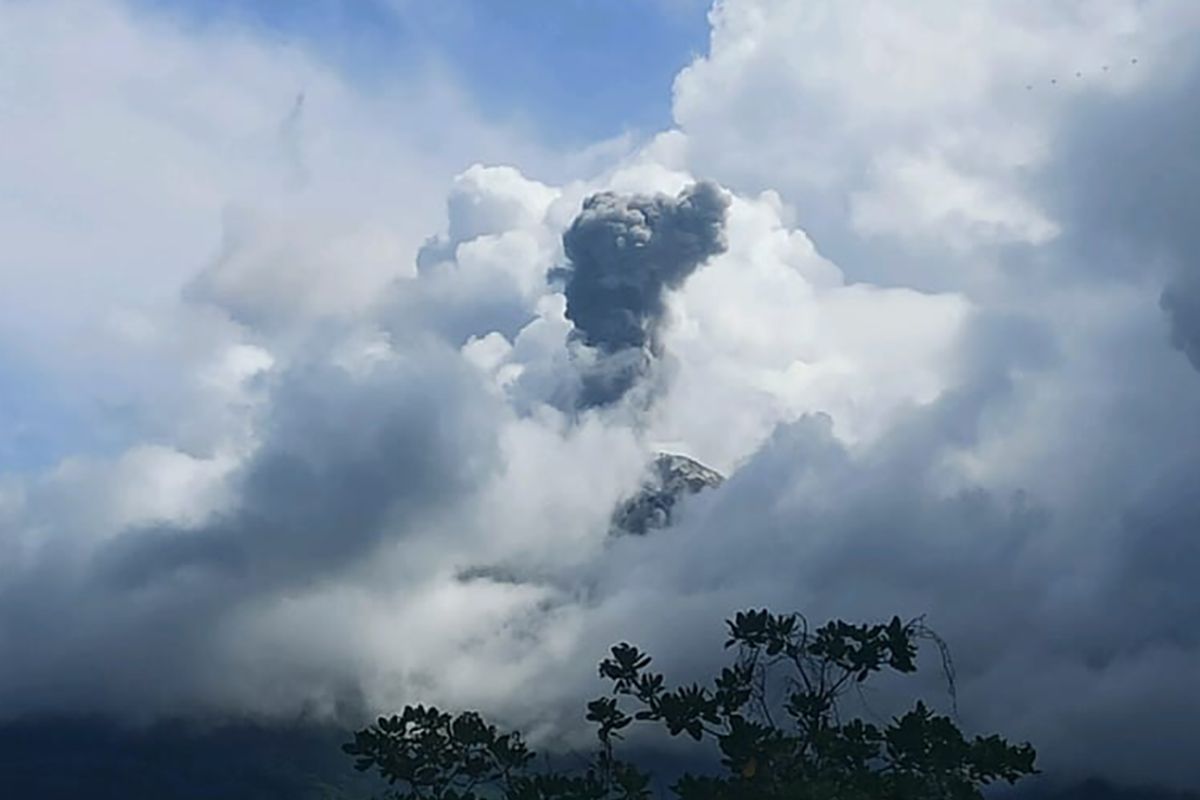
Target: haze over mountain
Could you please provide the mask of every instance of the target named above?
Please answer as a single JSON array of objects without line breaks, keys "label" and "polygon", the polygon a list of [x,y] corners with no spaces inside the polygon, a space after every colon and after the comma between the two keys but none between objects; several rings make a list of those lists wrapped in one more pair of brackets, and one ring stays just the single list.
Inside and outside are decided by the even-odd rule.
[{"label": "haze over mountain", "polygon": [[[1200,103],[1200,5],[1185,0],[987,1],[719,0],[709,9],[663,0],[607,14],[579,3],[545,4],[543,26],[476,26],[470,2],[312,3],[313,29],[217,5],[100,0],[0,1],[0,565],[0,721],[84,716],[109,724],[241,720],[350,724],[413,701],[480,710],[540,742],[587,745],[579,701],[594,692],[595,663],[612,641],[638,641],[675,674],[707,674],[719,652],[720,620],[744,606],[802,610],[809,618],[925,617],[953,649],[963,726],[1035,742],[1048,777],[1199,792],[1200,595],[1191,588],[1200,569],[1200,261]],[[557,87],[542,105],[471,61],[502,40],[505,53],[545,59],[537,75]],[[708,30],[668,71],[639,37],[689,13]],[[680,501],[667,472],[643,486],[660,452],[693,458],[709,487]],[[668,122],[611,136],[622,101],[641,122],[650,74]],[[601,53],[533,39],[593,26]],[[613,513],[641,497],[636,536],[612,536]],[[594,142],[553,134],[569,126],[592,125]],[[603,115],[587,123],[592,94]]]}]

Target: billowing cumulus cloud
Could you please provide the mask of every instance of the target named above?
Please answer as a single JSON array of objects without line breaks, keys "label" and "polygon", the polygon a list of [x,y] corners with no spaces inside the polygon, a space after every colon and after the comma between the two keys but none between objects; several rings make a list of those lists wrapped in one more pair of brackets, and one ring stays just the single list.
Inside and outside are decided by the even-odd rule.
[{"label": "billowing cumulus cloud", "polygon": [[[428,187],[375,187],[354,220],[335,212],[339,171],[317,141],[305,147],[304,200],[264,214],[148,194],[208,231],[180,238],[173,304],[110,310],[94,345],[127,393],[149,398],[127,414],[128,441],[0,477],[0,715],[71,708],[139,716],[230,713],[355,715],[416,700],[483,709],[545,738],[578,736],[577,703],[595,688],[593,663],[613,639],[634,639],[689,677],[718,657],[721,617],[748,604],[800,609],[813,618],[924,614],[954,650],[964,723],[1035,740],[1048,773],[1200,788],[1190,749],[1200,702],[1196,592],[1200,413],[1196,286],[1194,55],[1200,19],[1190,3],[802,3],[725,0],[714,5],[711,47],[676,79],[673,129],[597,173],[537,181],[514,166],[473,166],[442,182],[444,219],[428,219]],[[610,538],[610,517],[659,450],[688,454],[729,477],[681,504],[672,527],[641,537]],[[319,90],[308,88],[298,138],[326,129]],[[260,128],[277,132],[296,90],[280,78],[280,103]],[[376,112],[338,94],[351,122]],[[636,403],[611,403],[634,387],[648,388]]]}]

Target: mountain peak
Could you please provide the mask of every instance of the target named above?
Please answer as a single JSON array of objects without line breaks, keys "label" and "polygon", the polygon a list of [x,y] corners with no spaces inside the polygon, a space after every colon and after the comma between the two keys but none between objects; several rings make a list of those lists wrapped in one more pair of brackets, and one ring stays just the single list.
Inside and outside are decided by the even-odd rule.
[{"label": "mountain peak", "polygon": [[638,492],[620,504],[613,514],[612,529],[615,534],[645,535],[649,530],[670,527],[677,515],[676,506],[685,498],[721,484],[724,480],[724,476],[692,458],[678,454],[659,452],[651,463],[647,476]]}]

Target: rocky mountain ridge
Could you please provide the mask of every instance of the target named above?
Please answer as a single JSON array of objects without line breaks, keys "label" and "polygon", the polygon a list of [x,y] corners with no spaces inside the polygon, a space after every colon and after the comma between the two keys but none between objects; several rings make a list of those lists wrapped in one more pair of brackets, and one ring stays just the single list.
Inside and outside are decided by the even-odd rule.
[{"label": "rocky mountain ridge", "polygon": [[617,534],[645,535],[651,530],[669,527],[677,520],[680,505],[686,498],[721,485],[725,479],[720,473],[687,456],[663,452],[657,454],[639,491],[621,503],[614,512],[612,520],[612,531]]}]

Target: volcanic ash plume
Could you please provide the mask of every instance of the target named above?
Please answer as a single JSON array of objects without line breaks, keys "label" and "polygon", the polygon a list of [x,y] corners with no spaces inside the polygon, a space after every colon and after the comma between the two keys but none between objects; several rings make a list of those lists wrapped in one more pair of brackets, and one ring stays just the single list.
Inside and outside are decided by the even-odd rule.
[{"label": "volcanic ash plume", "polygon": [[702,262],[725,250],[725,216],[729,201],[713,183],[701,182],[686,188],[676,197],[598,193],[586,199],[580,213],[562,237],[568,264],[556,273],[565,280],[566,315],[575,326],[577,340],[597,351],[597,359],[586,371],[580,405],[586,408],[615,402],[644,374],[661,350],[657,334],[663,318],[665,292],[680,287]]}]

